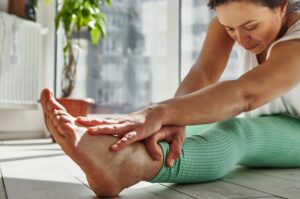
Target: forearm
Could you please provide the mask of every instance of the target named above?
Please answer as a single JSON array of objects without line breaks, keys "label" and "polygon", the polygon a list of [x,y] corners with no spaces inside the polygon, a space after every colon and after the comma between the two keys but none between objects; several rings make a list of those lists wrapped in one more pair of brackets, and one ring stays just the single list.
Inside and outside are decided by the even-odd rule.
[{"label": "forearm", "polygon": [[221,121],[235,116],[248,109],[248,103],[242,88],[239,85],[237,81],[224,81],[226,82],[217,83],[206,88],[197,91],[193,93],[178,97],[165,101],[158,104],[159,109],[162,111],[163,117],[163,125],[185,125],[200,124],[211,123]]},{"label": "forearm", "polygon": [[176,97],[192,93],[208,86],[213,83],[208,79],[207,75],[206,75],[195,66],[194,65],[188,74],[181,83],[178,88],[175,94],[175,98]]}]

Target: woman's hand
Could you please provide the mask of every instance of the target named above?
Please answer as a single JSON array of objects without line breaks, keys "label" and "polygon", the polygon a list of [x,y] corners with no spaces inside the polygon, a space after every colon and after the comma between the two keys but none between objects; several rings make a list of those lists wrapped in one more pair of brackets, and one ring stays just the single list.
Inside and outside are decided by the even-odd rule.
[{"label": "woman's hand", "polygon": [[169,143],[170,147],[170,149],[166,159],[166,162],[167,166],[172,167],[174,163],[179,157],[181,153],[182,145],[185,139],[185,126],[164,126],[156,133],[152,135],[145,140],[146,147],[148,152],[154,160],[159,160],[163,157],[160,157],[160,146],[156,143],[159,141],[165,141]]},{"label": "woman's hand", "polygon": [[111,146],[111,150],[116,151],[122,150],[127,146],[137,141],[142,140],[150,136],[156,132],[161,129],[163,122],[163,113],[161,108],[157,105],[147,107],[142,110],[119,118],[106,120],[88,119],[89,118],[80,117],[75,120],[77,124],[89,127],[87,132],[93,135],[103,134],[101,135],[112,135],[121,138]]}]

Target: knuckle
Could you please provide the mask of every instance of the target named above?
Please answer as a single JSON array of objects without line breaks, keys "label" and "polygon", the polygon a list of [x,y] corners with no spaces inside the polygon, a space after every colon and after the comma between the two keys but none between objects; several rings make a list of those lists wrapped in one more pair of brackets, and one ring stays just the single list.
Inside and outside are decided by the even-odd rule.
[{"label": "knuckle", "polygon": [[156,143],[160,138],[160,134],[162,133],[158,132],[160,133],[157,133],[153,135],[150,137],[153,143]]}]

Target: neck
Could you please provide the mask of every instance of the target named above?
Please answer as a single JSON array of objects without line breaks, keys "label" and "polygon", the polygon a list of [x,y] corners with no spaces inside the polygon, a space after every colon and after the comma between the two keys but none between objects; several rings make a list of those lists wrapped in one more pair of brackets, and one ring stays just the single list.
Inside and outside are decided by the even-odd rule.
[{"label": "neck", "polygon": [[287,17],[288,19],[287,15],[286,15],[283,20],[281,27],[279,31],[276,39],[279,39],[280,38],[287,32],[288,28],[288,22]]}]

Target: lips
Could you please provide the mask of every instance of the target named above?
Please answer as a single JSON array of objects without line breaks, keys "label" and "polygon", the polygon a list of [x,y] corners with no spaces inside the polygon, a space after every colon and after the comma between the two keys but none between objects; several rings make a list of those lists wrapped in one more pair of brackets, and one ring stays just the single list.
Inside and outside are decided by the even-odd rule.
[{"label": "lips", "polygon": [[254,49],[258,44],[255,45],[251,47],[244,47],[245,49],[250,50]]}]

